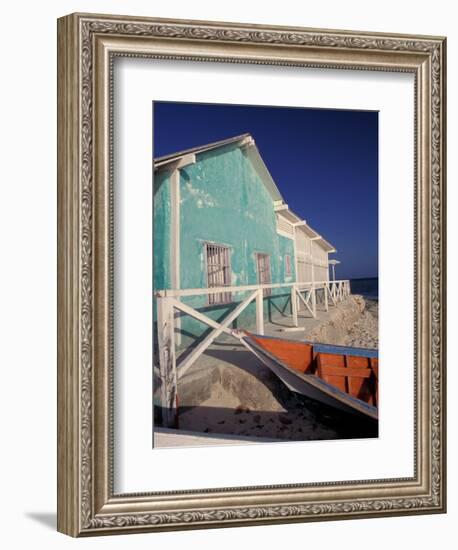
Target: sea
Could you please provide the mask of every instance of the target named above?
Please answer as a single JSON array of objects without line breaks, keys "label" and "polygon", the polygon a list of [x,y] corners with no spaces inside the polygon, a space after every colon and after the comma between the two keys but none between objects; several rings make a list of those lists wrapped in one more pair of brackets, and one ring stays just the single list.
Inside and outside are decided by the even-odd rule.
[{"label": "sea", "polygon": [[361,295],[366,298],[373,300],[378,300],[378,278],[360,278],[358,279],[350,279],[350,285],[352,293]]}]

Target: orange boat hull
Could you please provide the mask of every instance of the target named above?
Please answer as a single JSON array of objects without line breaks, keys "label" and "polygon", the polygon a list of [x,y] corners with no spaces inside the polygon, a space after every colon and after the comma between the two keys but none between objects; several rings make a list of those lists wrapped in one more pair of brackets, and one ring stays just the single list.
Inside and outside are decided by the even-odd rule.
[{"label": "orange boat hull", "polygon": [[[339,408],[354,409],[355,412],[365,414],[373,418],[378,418],[378,354],[376,350],[365,350],[340,346],[331,346],[306,342],[299,342],[261,336],[247,333],[245,341],[264,363],[272,369],[280,378],[285,377],[289,380],[288,385],[297,391],[329,403],[335,402]],[[290,377],[295,371],[300,379],[296,381]]]}]

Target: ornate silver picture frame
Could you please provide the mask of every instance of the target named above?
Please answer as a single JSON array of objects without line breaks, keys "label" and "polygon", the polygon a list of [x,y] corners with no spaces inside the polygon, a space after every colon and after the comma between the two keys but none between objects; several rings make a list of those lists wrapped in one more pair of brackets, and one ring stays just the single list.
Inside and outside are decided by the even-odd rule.
[{"label": "ornate silver picture frame", "polygon": [[[136,532],[220,527],[444,512],[446,491],[445,462],[445,37],[411,36],[229,23],[86,14],[74,14],[58,19],[58,530],[73,537]],[[200,489],[120,494],[114,493],[113,358],[113,233],[116,223],[113,211],[113,131],[113,60],[119,56],[170,60],[252,64],[411,73],[415,80],[415,152],[414,243],[415,255],[414,476],[406,478],[348,481],[336,481],[331,476],[329,482]]]}]

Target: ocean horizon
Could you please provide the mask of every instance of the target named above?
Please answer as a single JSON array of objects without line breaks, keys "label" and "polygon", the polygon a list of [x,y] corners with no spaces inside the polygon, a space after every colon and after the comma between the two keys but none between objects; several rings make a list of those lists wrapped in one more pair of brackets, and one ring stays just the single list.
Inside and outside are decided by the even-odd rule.
[{"label": "ocean horizon", "polygon": [[352,294],[358,294],[364,297],[369,299],[378,300],[378,277],[374,277],[370,278],[364,278],[350,279],[350,286]]}]

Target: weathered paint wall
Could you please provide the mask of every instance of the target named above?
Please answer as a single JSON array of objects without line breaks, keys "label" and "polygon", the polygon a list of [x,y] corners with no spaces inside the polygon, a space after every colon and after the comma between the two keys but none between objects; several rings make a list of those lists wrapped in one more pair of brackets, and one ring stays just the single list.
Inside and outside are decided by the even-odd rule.
[{"label": "weathered paint wall", "polygon": [[[180,169],[180,270],[181,288],[207,288],[205,252],[205,243],[214,243],[229,246],[231,253],[232,286],[257,284],[256,252],[270,254],[272,283],[291,282],[295,281],[293,241],[277,234],[273,202],[260,177],[242,149],[232,145],[213,151],[208,151],[197,155],[197,162]],[[155,195],[155,224],[154,282],[155,289],[170,288],[170,256],[165,254],[170,238],[170,231],[164,232],[164,227],[170,220],[170,193],[164,189],[170,185],[168,181],[161,181]],[[209,306],[207,295],[183,298],[183,301],[216,320],[221,319],[249,294],[245,292],[232,295],[236,303]],[[266,319],[290,313],[290,289],[273,289],[272,296],[264,299]],[[182,345],[189,345],[209,330],[207,326],[187,316],[181,316]],[[255,328],[255,307],[253,302],[238,319],[235,326],[247,328]],[[285,258],[286,253],[291,256],[291,276],[285,277]]]},{"label": "weathered paint wall", "polygon": [[170,224],[171,220],[170,185],[170,172],[166,171],[160,171],[155,174],[154,179],[153,238],[153,261],[154,283],[154,289],[163,289],[170,288],[170,236],[171,228]]}]

